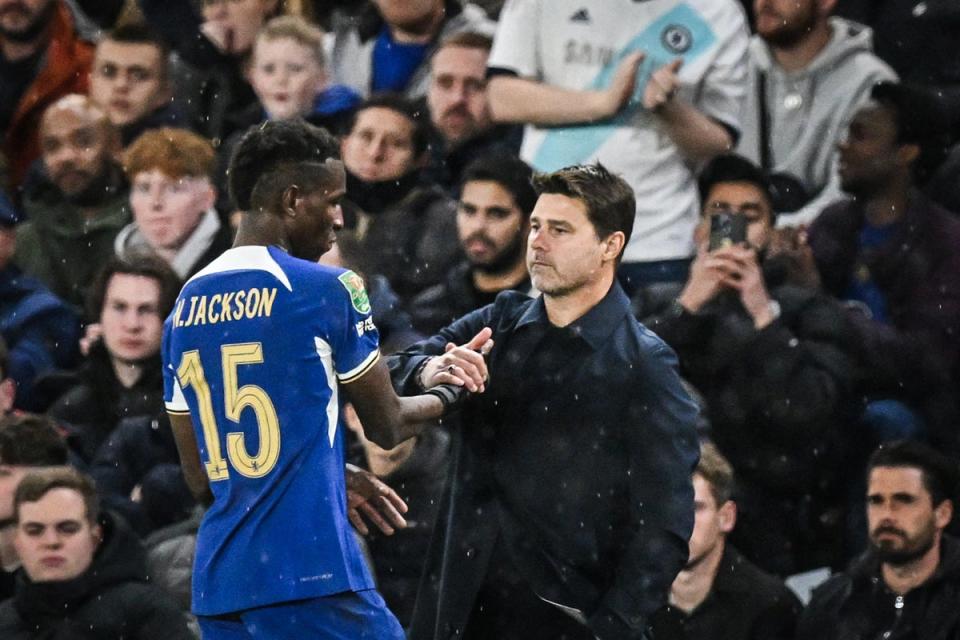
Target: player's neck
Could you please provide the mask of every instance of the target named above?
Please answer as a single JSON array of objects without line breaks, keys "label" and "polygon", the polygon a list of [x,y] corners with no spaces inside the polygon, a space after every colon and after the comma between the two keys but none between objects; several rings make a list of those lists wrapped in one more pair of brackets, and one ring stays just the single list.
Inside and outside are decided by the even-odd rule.
[{"label": "player's neck", "polygon": [[565,327],[583,316],[606,296],[613,284],[614,276],[614,269],[603,266],[604,272],[591,281],[587,282],[573,290],[551,294],[544,292],[544,300],[547,316],[552,325],[559,327]]},{"label": "player's neck", "polygon": [[281,220],[277,216],[264,212],[252,213],[244,212],[241,216],[234,242],[232,247],[249,246],[266,246],[275,245],[289,251],[289,240]]}]

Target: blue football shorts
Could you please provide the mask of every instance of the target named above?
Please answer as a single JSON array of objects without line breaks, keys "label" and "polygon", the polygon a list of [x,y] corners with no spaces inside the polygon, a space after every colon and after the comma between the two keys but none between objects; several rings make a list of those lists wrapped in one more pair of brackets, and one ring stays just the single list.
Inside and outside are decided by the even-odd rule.
[{"label": "blue football shorts", "polygon": [[203,640],[288,640],[297,639],[340,640],[403,640],[405,636],[399,623],[375,588],[356,592],[346,592],[329,596],[281,603],[221,616],[197,616]]}]

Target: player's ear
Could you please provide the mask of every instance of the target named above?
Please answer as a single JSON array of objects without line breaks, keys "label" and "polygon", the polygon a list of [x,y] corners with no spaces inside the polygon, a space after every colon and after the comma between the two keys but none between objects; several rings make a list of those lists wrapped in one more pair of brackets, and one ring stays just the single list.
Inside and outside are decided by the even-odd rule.
[{"label": "player's ear", "polygon": [[296,217],[298,211],[301,198],[299,187],[295,184],[291,184],[282,191],[281,198],[280,207],[285,216]]}]

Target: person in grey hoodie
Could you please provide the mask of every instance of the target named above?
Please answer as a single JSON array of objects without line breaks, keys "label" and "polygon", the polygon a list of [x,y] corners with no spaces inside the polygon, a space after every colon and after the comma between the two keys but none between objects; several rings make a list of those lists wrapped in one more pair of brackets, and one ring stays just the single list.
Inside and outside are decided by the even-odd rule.
[{"label": "person in grey hoodie", "polygon": [[778,201],[778,226],[793,226],[810,223],[828,204],[842,197],[836,167],[836,147],[856,109],[868,98],[871,87],[879,81],[896,79],[895,73],[872,53],[872,31],[865,26],[831,15],[837,0],[754,0],[756,34],[751,40],[749,52],[749,85],[738,151],[771,172],[791,174],[802,185],[804,193],[797,208]]}]

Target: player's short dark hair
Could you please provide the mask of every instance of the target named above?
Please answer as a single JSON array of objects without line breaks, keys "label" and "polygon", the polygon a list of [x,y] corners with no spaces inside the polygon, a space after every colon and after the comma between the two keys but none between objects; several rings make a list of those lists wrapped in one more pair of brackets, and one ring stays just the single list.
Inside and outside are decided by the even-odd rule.
[{"label": "player's short dark hair", "polygon": [[720,452],[712,442],[701,442],[700,457],[695,473],[700,475],[709,485],[717,507],[720,507],[733,497],[735,484],[734,470],[729,462]]},{"label": "player's short dark hair", "polygon": [[954,500],[957,492],[958,473],[956,464],[928,445],[917,441],[909,440],[901,440],[881,444],[869,458],[867,466],[867,479],[876,467],[913,468],[921,471],[924,488],[930,493],[934,506],[941,504],[945,500]]},{"label": "player's short dark hair", "polygon": [[912,144],[919,146],[920,152],[912,167],[914,179],[919,184],[925,183],[935,172],[946,157],[951,143],[949,119],[942,106],[929,89],[911,84],[888,81],[880,81],[871,88],[871,98],[891,113],[897,130],[897,142],[902,145]]},{"label": "player's short dark hair", "polygon": [[[577,165],[564,168],[554,172],[535,174],[533,181],[534,187],[539,194],[558,194],[577,199],[585,204],[587,215],[600,239],[605,239],[615,232],[623,232],[625,236],[624,249],[631,238],[636,210],[634,191],[624,179],[611,173],[600,162],[590,165]],[[618,264],[623,254],[622,249],[617,258]]]},{"label": "player's short dark hair", "polygon": [[758,166],[743,156],[732,153],[725,153],[714,158],[703,169],[698,179],[698,189],[701,203],[705,206],[710,192],[717,184],[737,182],[747,183],[756,187],[765,196],[771,217],[770,224],[775,222],[775,214],[773,206],[774,199],[772,194],[770,181],[766,173]]},{"label": "player's short dark hair", "polygon": [[282,165],[291,165],[309,161],[322,163],[329,158],[340,159],[339,142],[326,130],[309,124],[299,119],[268,121],[250,128],[245,133],[233,151],[227,172],[229,194],[238,210],[251,211],[251,197],[257,183],[263,176],[272,172]]},{"label": "player's short dark hair", "polygon": [[407,118],[413,124],[412,145],[415,156],[419,157],[427,148],[429,141],[429,118],[422,102],[415,102],[397,93],[384,92],[372,95],[360,103],[351,116],[348,132],[352,132],[358,120],[360,113],[370,108],[382,108],[394,111]]},{"label": "player's short dark hair", "polygon": [[65,440],[51,418],[42,415],[28,414],[11,414],[0,419],[0,464],[15,466],[38,467],[64,465],[68,463],[68,448]]},{"label": "player's short dark hair", "polygon": [[495,152],[480,157],[469,164],[464,171],[461,178],[461,187],[468,182],[475,181],[489,181],[497,183],[512,195],[517,205],[527,218],[531,213],[538,197],[533,185],[533,170],[529,165],[513,154],[506,152]]},{"label": "player's short dark hair", "polygon": [[157,48],[160,54],[162,79],[166,80],[169,76],[169,60],[170,50],[166,43],[145,23],[136,21],[122,22],[106,33],[101,41],[108,40],[122,44],[141,45],[148,45]]},{"label": "player's short dark hair", "polygon": [[294,163],[282,163],[276,166],[273,171],[263,174],[257,182],[250,197],[250,211],[255,212],[271,211],[276,207],[282,193],[292,185],[296,185],[305,193],[310,193],[322,186],[329,177],[329,168],[317,162],[310,161]]},{"label": "player's short dark hair", "polygon": [[18,485],[14,495],[15,516],[19,522],[19,508],[23,503],[39,501],[49,492],[55,489],[64,488],[78,492],[84,500],[87,520],[92,524],[96,524],[100,514],[100,502],[93,479],[89,476],[69,467],[58,467],[33,471],[24,476]]},{"label": "player's short dark hair", "polygon": [[118,274],[140,276],[151,278],[157,282],[160,292],[158,303],[158,314],[164,319],[172,310],[182,284],[176,272],[161,258],[150,252],[144,251],[129,251],[119,255],[112,256],[104,265],[98,273],[87,297],[87,311],[89,319],[94,322],[98,320],[102,312],[107,290],[113,276]]}]

